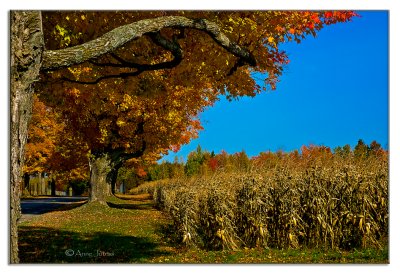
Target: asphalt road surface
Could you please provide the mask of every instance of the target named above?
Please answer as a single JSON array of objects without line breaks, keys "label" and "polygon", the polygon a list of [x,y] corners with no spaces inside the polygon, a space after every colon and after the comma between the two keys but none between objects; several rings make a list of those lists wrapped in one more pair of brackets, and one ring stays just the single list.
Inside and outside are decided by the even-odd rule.
[{"label": "asphalt road surface", "polygon": [[72,204],[87,200],[87,197],[42,197],[44,198],[27,199],[21,200],[21,205],[22,217],[20,221],[24,221],[29,219],[35,216],[56,210],[63,206]]}]

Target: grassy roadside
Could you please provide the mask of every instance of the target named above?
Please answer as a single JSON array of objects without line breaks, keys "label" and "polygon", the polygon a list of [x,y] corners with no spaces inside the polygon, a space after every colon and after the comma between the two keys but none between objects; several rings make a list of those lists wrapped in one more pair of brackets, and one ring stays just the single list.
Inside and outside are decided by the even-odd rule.
[{"label": "grassy roadside", "polygon": [[215,263],[238,264],[244,264],[248,263],[259,264],[388,264],[388,255],[387,250],[377,251],[379,250],[363,250],[350,252],[315,250],[302,250],[250,249],[249,250],[233,251],[213,251],[191,250],[187,250],[178,254],[174,257],[168,256],[157,258],[157,262],[172,263],[202,263],[211,264]]},{"label": "grassy roadside", "polygon": [[132,195],[109,199],[109,206],[92,203],[66,211],[58,211],[45,214],[30,221],[21,223],[19,227],[20,239],[20,257],[22,263],[375,263],[384,264],[388,263],[388,250],[364,250],[349,252],[314,250],[277,250],[253,249],[238,251],[206,251],[177,247],[173,246],[163,232],[170,223],[169,218],[162,212],[155,210],[149,196],[143,195]]}]

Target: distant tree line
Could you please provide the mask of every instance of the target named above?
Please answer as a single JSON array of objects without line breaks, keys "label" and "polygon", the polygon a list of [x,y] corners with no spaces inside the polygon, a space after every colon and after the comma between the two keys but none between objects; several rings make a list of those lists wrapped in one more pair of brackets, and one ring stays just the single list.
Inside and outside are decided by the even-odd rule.
[{"label": "distant tree line", "polygon": [[164,161],[160,163],[155,163],[145,167],[142,176],[138,176],[133,169],[125,168],[120,170],[117,181],[128,183],[130,188],[134,187],[146,181],[154,181],[164,179],[169,179],[196,176],[204,176],[211,175],[216,172],[247,172],[254,168],[273,168],[283,162],[299,165],[309,165],[318,162],[322,164],[326,161],[335,159],[346,161],[363,161],[374,158],[387,157],[388,151],[383,148],[378,142],[372,141],[369,145],[359,139],[353,150],[349,144],[342,146],[337,146],[333,150],[329,147],[321,145],[313,145],[303,146],[298,150],[287,152],[280,150],[273,152],[272,151],[262,152],[258,155],[253,157],[249,157],[244,150],[240,152],[229,154],[225,151],[215,154],[215,152],[202,149],[200,145],[188,155],[186,162],[175,157],[173,162]]}]

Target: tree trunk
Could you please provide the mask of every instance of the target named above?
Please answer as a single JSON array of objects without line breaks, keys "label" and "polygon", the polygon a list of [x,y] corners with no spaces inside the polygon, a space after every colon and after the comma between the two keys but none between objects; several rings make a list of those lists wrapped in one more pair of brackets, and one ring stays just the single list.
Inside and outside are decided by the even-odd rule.
[{"label": "tree trunk", "polygon": [[23,185],[22,192],[25,196],[26,195],[30,194],[29,186],[30,180],[30,174],[26,173],[24,173],[23,178],[24,183]]},{"label": "tree trunk", "polygon": [[117,164],[114,165],[112,170],[111,171],[110,175],[111,187],[112,194],[115,195],[116,187],[116,185],[118,174],[119,169],[121,168],[123,164],[123,160],[122,159],[118,159],[118,155],[117,158]]},{"label": "tree trunk", "polygon": [[38,194],[38,180],[36,178],[32,181],[31,182],[31,195],[33,196],[37,196]]},{"label": "tree trunk", "polygon": [[111,191],[114,196],[115,194],[116,188],[116,184],[118,173],[118,169],[116,169],[114,168],[111,172],[110,177],[111,177],[110,181],[111,185]]},{"label": "tree trunk", "polygon": [[112,196],[111,187],[111,174],[114,167],[111,158],[108,154],[101,154],[95,156],[93,155],[89,161],[90,169],[90,181],[89,198],[89,202],[93,202],[96,201],[106,205],[106,201],[108,197]]},{"label": "tree trunk", "polygon": [[40,11],[11,11],[11,54],[10,58],[11,66],[10,70],[11,102],[10,108],[11,114],[10,140],[11,152],[10,158],[11,172],[10,177],[11,181],[10,198],[10,263],[19,263],[18,252],[18,230],[17,223],[20,216],[20,186],[22,179],[22,167],[24,163],[25,144],[26,144],[28,132],[28,124],[31,116],[32,108],[32,97],[34,89],[33,86],[34,82],[38,80],[44,43],[41,22],[41,15]]},{"label": "tree trunk", "polygon": [[51,196],[56,196],[56,186],[55,179],[53,178],[50,183],[51,187]]},{"label": "tree trunk", "polygon": [[41,172],[39,172],[38,175],[38,181],[37,194],[38,196],[43,195],[43,177]]},{"label": "tree trunk", "polygon": [[47,195],[47,179],[45,177],[45,173],[41,173],[41,178],[40,176],[41,180],[40,182],[41,186],[41,195]]}]

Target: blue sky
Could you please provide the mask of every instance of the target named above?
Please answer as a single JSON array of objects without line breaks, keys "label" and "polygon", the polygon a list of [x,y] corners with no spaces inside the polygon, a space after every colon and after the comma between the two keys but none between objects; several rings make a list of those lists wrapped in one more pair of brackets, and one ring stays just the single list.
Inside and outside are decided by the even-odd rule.
[{"label": "blue sky", "polygon": [[349,144],[353,147],[360,138],[369,144],[373,139],[388,148],[388,15],[388,11],[359,11],[361,17],[354,18],[352,22],[328,26],[319,32],[316,38],[309,36],[301,44],[289,43],[282,47],[287,53],[291,61],[280,80],[276,91],[264,93],[252,98],[242,98],[236,101],[230,102],[223,98],[212,107],[203,112],[200,117],[204,127],[198,138],[186,145],[177,153],[170,153],[161,160],[172,161],[176,155],[183,159],[200,144],[204,149],[218,153],[222,150],[232,153],[245,150],[250,157],[265,151],[282,149],[286,151],[298,149],[303,145],[313,144],[334,147]]}]

